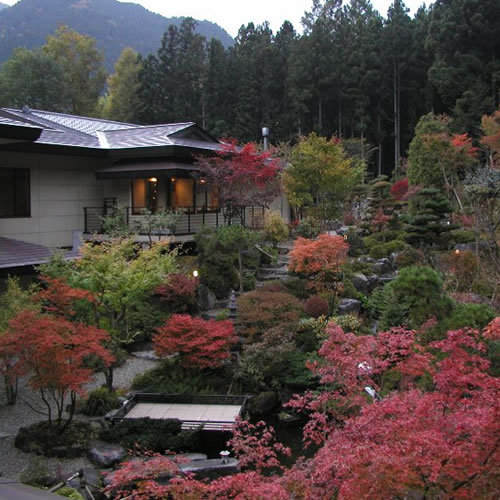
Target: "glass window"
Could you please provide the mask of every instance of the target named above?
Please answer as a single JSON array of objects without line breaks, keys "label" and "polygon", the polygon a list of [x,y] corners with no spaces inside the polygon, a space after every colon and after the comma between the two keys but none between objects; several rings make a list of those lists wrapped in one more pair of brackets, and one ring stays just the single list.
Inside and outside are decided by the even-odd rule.
[{"label": "glass window", "polygon": [[175,208],[192,208],[194,205],[194,180],[187,178],[176,178],[174,185],[174,194]]},{"label": "glass window", "polygon": [[30,217],[30,173],[29,169],[0,168],[0,185],[2,192],[0,198],[0,217],[6,218],[11,217]]},{"label": "glass window", "polygon": [[158,179],[154,177],[143,179],[133,179],[132,184],[132,214],[142,214],[144,209],[147,209],[154,213],[157,209],[158,197]]}]

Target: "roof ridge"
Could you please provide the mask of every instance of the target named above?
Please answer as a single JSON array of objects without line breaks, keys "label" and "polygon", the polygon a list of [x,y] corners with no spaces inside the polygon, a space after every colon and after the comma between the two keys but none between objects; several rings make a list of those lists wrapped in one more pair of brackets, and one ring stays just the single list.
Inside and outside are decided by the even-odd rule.
[{"label": "roof ridge", "polygon": [[171,126],[180,125],[196,125],[196,123],[194,122],[177,122],[173,123],[165,123],[153,125],[139,125],[126,129],[119,129],[102,131],[106,133],[111,132],[121,132],[128,131],[136,129],[141,129],[154,128]]},{"label": "roof ridge", "polygon": [[40,113],[59,116],[92,121],[96,121],[115,124],[122,125],[138,126],[138,124],[127,122],[122,122],[114,120],[110,120],[102,118],[93,117],[77,115],[52,111],[41,110],[37,109],[29,109],[33,113]]}]

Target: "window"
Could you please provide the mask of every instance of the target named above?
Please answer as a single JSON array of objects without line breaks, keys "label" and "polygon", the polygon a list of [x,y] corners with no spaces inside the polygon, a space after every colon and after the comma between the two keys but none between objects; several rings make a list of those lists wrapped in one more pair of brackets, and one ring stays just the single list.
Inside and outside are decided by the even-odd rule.
[{"label": "window", "polygon": [[30,217],[30,173],[29,169],[6,168],[0,168],[0,185],[1,189],[0,198],[0,217],[4,218],[15,217]]},{"label": "window", "polygon": [[158,199],[158,180],[154,177],[146,179],[134,179],[132,182],[132,213],[136,215],[142,214],[144,209],[148,209],[152,212],[156,212]]}]

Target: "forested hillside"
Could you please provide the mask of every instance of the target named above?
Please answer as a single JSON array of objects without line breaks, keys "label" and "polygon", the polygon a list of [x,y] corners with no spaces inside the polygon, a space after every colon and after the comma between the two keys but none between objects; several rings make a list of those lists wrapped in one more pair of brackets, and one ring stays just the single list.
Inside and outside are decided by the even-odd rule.
[{"label": "forested hillside", "polygon": [[[108,86],[108,94],[89,108],[85,107],[87,113],[146,124],[193,120],[217,136],[232,136],[243,142],[260,140],[261,126],[271,127],[271,142],[292,141],[315,130],[319,135],[364,139],[363,156],[370,156],[370,167],[373,173],[390,173],[405,158],[419,118],[430,112],[451,115],[450,130],[454,133],[469,133],[477,139],[481,115],[493,113],[499,103],[500,57],[500,0],[437,0],[428,8],[422,6],[412,18],[402,0],[395,0],[386,14],[377,12],[369,0],[335,1],[315,1],[303,20],[303,35],[286,20],[275,34],[267,24],[255,26],[252,22],[241,28],[233,46],[227,48],[219,41],[201,36],[196,21],[186,18],[179,27],[171,26],[153,46],[146,47],[146,38],[137,35],[139,53],[153,52],[142,59],[129,51],[121,56]],[[71,81],[49,99],[32,88],[39,80],[36,76],[20,78],[19,74],[36,74],[46,54],[19,54],[0,72],[0,104],[42,106],[72,113],[76,109],[61,100]],[[90,1],[69,4],[61,0],[48,0],[42,4],[64,5],[79,20],[93,26],[96,38],[107,33],[113,42],[115,60],[123,45],[128,26],[125,20],[111,22],[108,10],[117,5],[114,0]],[[132,13],[134,27],[145,28],[144,16],[156,16],[135,5],[120,3],[120,8]],[[23,0],[0,16],[0,25],[19,6],[40,5],[40,0]],[[48,91],[62,86],[60,63],[56,59],[52,75],[54,83]],[[36,17],[41,26],[46,18],[33,7],[26,19]],[[156,15],[160,27],[166,24]]]},{"label": "forested hillside", "polygon": [[[180,26],[182,18],[167,18],[149,11],[137,4],[118,2],[115,0],[22,0],[0,13],[0,62],[6,60],[11,54],[14,48],[22,46],[32,49],[44,45],[47,35],[52,33],[61,25],[66,25],[79,32],[94,37],[97,41],[97,46],[104,51],[106,64],[110,70],[123,48],[130,46],[145,56],[158,48],[162,36],[169,24]],[[197,32],[209,39],[214,37],[220,40],[226,46],[232,44],[233,40],[224,29],[213,23],[206,21],[198,21]],[[0,9],[7,6],[0,4]]]}]

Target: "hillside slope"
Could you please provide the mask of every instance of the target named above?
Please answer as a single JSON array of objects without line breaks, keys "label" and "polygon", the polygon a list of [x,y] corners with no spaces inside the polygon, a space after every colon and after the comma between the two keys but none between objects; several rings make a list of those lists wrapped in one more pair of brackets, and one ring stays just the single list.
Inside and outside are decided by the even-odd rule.
[{"label": "hillside slope", "polygon": [[[159,48],[162,35],[170,24],[180,25],[182,18],[167,18],[151,12],[137,4],[119,2],[115,0],[21,0],[13,6],[2,9],[0,4],[0,63],[9,58],[14,48],[23,46],[31,49],[43,45],[48,34],[53,33],[59,26],[64,24],[77,31],[96,38],[98,47],[105,52],[106,66],[110,70],[124,47],[130,46],[143,55],[155,52]],[[198,21],[197,31],[208,39],[217,38],[226,46],[232,45],[233,40],[227,32],[216,24],[206,21]]]}]

